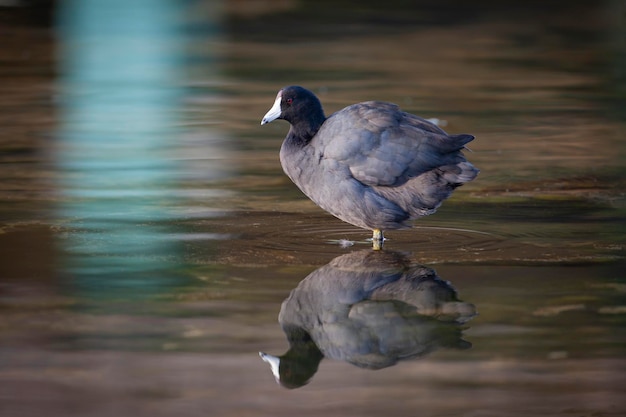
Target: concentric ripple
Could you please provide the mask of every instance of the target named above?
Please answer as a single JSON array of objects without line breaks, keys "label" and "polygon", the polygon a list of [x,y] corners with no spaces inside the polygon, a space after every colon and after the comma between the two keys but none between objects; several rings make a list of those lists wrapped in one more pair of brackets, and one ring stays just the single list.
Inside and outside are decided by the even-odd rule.
[{"label": "concentric ripple", "polygon": [[[228,234],[230,238],[221,243],[223,260],[237,264],[268,264],[276,262],[294,264],[318,264],[346,252],[371,247],[371,232],[348,225],[323,213],[319,214],[274,212],[239,212],[235,216],[220,220],[217,232]],[[410,253],[420,263],[474,263],[478,262],[497,263],[505,262],[526,263],[580,260],[580,254],[567,248],[548,248],[523,241],[512,236],[501,236],[479,230],[418,225],[412,229],[387,231],[384,249]]]}]

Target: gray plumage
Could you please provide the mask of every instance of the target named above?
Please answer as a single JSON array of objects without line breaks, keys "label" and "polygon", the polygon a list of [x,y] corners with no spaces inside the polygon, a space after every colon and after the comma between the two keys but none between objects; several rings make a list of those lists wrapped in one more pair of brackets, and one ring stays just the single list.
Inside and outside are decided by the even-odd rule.
[{"label": "gray plumage", "polygon": [[429,121],[403,111],[395,104],[371,101],[351,105],[325,118],[319,99],[301,86],[284,87],[279,93],[274,106],[263,119],[263,124],[278,118],[286,120],[292,125],[280,150],[280,160],[285,173],[315,203],[338,218],[353,225],[370,230],[398,229],[411,227],[410,221],[435,212],[444,199],[448,198],[455,188],[475,178],[479,171],[463,157],[462,150],[474,137],[468,134],[450,135]]}]

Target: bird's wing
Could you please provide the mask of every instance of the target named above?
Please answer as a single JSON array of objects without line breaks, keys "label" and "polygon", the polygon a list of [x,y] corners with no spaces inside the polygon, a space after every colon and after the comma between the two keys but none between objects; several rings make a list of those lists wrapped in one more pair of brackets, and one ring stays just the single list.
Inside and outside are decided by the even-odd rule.
[{"label": "bird's wing", "polygon": [[403,112],[394,104],[379,102],[365,102],[350,106],[330,116],[321,127],[317,135],[319,141],[316,145],[321,150],[320,159],[326,158],[347,167],[354,178],[365,184],[372,186],[399,186],[409,179],[440,166],[458,163],[463,160],[459,151],[474,138],[470,135],[449,135],[433,123],[414,115]]}]

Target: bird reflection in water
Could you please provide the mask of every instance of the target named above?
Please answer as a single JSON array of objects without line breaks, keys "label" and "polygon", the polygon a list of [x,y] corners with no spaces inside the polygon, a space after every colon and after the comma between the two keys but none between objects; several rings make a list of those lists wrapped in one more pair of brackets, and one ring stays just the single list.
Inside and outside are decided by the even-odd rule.
[{"label": "bird reflection in water", "polygon": [[289,351],[279,357],[260,352],[261,358],[270,365],[277,382],[287,388],[298,388],[308,383],[316,372],[323,357],[344,361],[363,368],[376,370],[392,366],[403,360],[421,357],[440,348],[468,349],[472,344],[462,339],[462,325],[476,315],[475,305],[458,300],[456,291],[450,283],[439,278],[433,269],[412,263],[403,253],[365,250],[340,256],[308,275],[282,304],[278,319],[290,345]]}]

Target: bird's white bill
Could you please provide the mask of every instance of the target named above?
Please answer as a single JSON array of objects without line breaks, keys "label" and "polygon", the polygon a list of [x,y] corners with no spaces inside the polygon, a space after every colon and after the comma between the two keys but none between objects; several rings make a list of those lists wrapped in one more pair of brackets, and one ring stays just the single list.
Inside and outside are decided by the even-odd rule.
[{"label": "bird's white bill", "polygon": [[280,358],[261,352],[259,352],[259,354],[263,361],[264,361],[270,365],[271,369],[272,372],[276,380],[276,381],[280,381],[280,374],[279,370],[280,362]]},{"label": "bird's white bill", "polygon": [[281,108],[282,92],[278,92],[277,96],[273,105],[263,118],[261,122],[261,125],[271,122],[276,119],[280,116],[282,112]]}]

